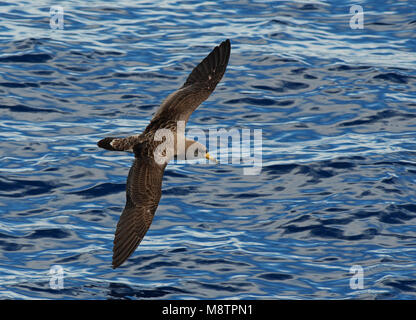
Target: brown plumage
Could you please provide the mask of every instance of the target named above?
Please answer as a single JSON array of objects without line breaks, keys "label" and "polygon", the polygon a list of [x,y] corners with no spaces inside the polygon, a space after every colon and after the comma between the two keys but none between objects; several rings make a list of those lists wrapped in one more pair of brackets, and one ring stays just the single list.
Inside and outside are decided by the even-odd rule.
[{"label": "brown plumage", "polygon": [[[117,226],[114,241],[112,266],[117,269],[135,250],[142,240],[150,226],[162,194],[162,181],[165,168],[170,158],[161,164],[154,159],[155,150],[162,141],[154,141],[155,134],[158,129],[169,129],[174,133],[175,139],[181,133],[177,133],[177,121],[187,122],[193,111],[212,93],[224,74],[227,66],[230,54],[230,41],[227,39],[218,46],[199,64],[192,71],[181,88],[169,95],[160,106],[153,118],[142,134],[123,138],[106,137],[97,143],[99,147],[114,151],[128,151],[134,153],[135,158],[128,175],[126,190],[126,204]],[[192,140],[186,139],[186,148],[195,143],[199,146],[200,144]],[[171,145],[174,155],[177,155],[176,145]],[[205,147],[201,145],[206,157],[210,157]]]}]

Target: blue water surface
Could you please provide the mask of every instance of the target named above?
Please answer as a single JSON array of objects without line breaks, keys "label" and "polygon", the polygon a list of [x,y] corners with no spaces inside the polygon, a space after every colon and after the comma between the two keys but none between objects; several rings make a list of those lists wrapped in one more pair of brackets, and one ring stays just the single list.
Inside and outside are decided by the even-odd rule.
[{"label": "blue water surface", "polygon": [[[0,299],[416,299],[416,3],[412,1],[359,1],[364,13],[363,29],[352,29],[350,8],[357,1],[84,1],[72,0],[59,2],[45,0],[0,2]],[[163,98],[182,85],[191,69],[218,44],[229,37],[233,48],[227,73],[213,95],[193,113],[187,129],[262,129],[262,172],[257,175],[243,175],[244,163],[201,164],[173,163],[166,168],[163,184],[163,195],[150,230],[132,257],[120,269],[111,269],[112,243],[117,222],[125,203],[125,183],[133,155],[100,150],[95,143],[106,136],[125,136],[142,132]],[[50,11],[53,5],[63,6],[63,29],[52,29]],[[62,287],[54,288],[49,271],[53,265],[62,266],[64,281]],[[355,279],[350,267],[360,266],[363,277],[362,287]]]}]

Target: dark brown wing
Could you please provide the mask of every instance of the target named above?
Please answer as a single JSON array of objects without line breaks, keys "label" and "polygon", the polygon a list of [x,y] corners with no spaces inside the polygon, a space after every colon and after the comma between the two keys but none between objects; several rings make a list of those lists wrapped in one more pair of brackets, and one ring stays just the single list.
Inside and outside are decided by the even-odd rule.
[{"label": "dark brown wing", "polygon": [[229,60],[231,47],[229,39],[227,39],[218,46],[213,49],[213,51],[196,66],[190,74],[182,87],[168,96],[159,108],[151,122],[159,122],[160,118],[172,120],[182,120],[187,121],[192,112],[204,101],[205,101],[214,90],[216,86],[222,78],[224,74]]},{"label": "dark brown wing", "polygon": [[137,154],[128,176],[126,190],[126,204],[119,221],[117,225],[114,241],[112,265],[114,269],[121,265],[135,250],[142,240],[150,226],[161,197],[161,192],[163,174],[166,166],[160,166],[150,157]]}]

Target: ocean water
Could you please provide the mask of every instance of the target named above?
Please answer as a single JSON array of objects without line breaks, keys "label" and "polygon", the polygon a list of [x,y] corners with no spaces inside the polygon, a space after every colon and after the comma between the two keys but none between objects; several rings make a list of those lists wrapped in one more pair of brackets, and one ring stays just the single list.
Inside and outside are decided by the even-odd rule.
[{"label": "ocean water", "polygon": [[[412,1],[361,1],[363,22],[349,10],[357,1],[100,1],[62,1],[63,16],[50,15],[54,1],[0,2],[0,270],[0,299],[416,299],[416,3]],[[111,269],[112,243],[116,224],[125,203],[125,183],[133,155],[98,149],[96,142],[106,136],[128,136],[142,131],[165,96],[182,85],[191,69],[218,44],[229,37],[233,47],[227,72],[214,94],[193,113],[187,129],[262,129],[262,171],[255,175],[244,175],[244,164],[224,162],[218,164],[172,163],[166,169],[163,184],[163,195],[151,227],[140,246],[121,268]],[[49,271],[56,266],[62,273],[61,282]]]}]

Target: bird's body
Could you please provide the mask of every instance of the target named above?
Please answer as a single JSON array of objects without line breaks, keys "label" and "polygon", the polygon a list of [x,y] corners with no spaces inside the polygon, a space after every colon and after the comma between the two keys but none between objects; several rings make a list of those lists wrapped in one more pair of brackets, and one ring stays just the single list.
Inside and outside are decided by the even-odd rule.
[{"label": "bird's body", "polygon": [[[192,146],[197,148],[206,158],[210,158],[204,146],[197,142],[185,138],[184,128],[192,112],[204,101],[209,97],[224,74],[227,66],[230,54],[230,41],[226,40],[214,49],[190,74],[182,87],[168,96],[162,103],[149,124],[141,134],[122,138],[107,137],[98,142],[98,146],[108,150],[133,152],[135,156],[133,164],[129,171],[126,188],[126,204],[118,223],[114,239],[113,256],[113,268],[120,266],[134,251],[140,243],[149,228],[160,200],[162,192],[162,178],[167,164],[174,156],[178,156]],[[161,139],[160,132],[170,131],[171,135],[162,135],[166,138]],[[179,145],[182,140],[183,148]]]}]

